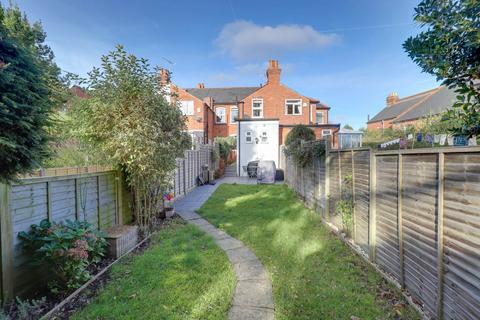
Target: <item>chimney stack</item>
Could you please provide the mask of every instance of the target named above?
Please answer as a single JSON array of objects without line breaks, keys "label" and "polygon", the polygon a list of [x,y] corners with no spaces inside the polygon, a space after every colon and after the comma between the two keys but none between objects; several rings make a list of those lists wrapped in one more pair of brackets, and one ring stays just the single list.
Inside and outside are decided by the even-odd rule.
[{"label": "chimney stack", "polygon": [[400,100],[400,99],[397,93],[395,92],[393,92],[389,94],[386,99],[386,105],[389,106],[390,106],[394,104]]},{"label": "chimney stack", "polygon": [[205,87],[204,83],[198,83],[197,88],[204,89]]},{"label": "chimney stack", "polygon": [[272,84],[270,83],[279,84],[280,82],[280,78],[281,70],[278,66],[278,60],[269,60],[269,64],[268,68],[266,72],[267,80],[267,84]]},{"label": "chimney stack", "polygon": [[162,85],[166,85],[166,84],[170,83],[170,74],[169,70],[162,68],[160,70],[160,82]]}]

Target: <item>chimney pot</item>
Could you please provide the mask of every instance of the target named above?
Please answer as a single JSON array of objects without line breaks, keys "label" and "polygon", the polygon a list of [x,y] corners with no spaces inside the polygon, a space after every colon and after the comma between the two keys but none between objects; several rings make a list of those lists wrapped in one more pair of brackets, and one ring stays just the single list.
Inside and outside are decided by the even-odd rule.
[{"label": "chimney pot", "polygon": [[204,89],[202,88],[206,88],[205,87],[204,83],[198,83],[197,88]]},{"label": "chimney pot", "polygon": [[280,82],[280,78],[281,70],[279,67],[278,60],[276,60],[270,59],[268,68],[266,72],[267,78],[267,84],[276,83],[274,84],[279,84]]},{"label": "chimney pot", "polygon": [[390,106],[398,102],[400,99],[397,93],[395,92],[393,92],[389,94],[386,99],[386,105],[389,106]]}]

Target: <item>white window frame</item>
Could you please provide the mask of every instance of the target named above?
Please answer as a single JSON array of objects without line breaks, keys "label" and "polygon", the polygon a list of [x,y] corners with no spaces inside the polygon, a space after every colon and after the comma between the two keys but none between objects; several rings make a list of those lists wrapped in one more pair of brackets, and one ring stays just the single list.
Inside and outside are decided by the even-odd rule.
[{"label": "white window frame", "polygon": [[332,134],[332,130],[330,129],[323,129],[322,132],[322,136],[331,136]]},{"label": "white window frame", "polygon": [[[318,124],[324,124],[325,122],[325,115],[323,111],[321,110],[315,110],[315,123]],[[321,123],[317,122],[317,113],[323,114],[322,115],[322,119]]]},{"label": "white window frame", "polygon": [[[263,98],[252,98],[252,118],[263,118],[264,114],[264,109]],[[254,116],[254,110],[260,110],[261,115],[259,116]],[[254,108],[254,103],[256,103],[259,102],[261,103],[261,108]]]},{"label": "white window frame", "polygon": [[[193,116],[195,112],[195,108],[194,101],[192,100],[181,100],[180,103],[180,108],[183,114],[187,116]],[[191,108],[189,111],[189,107]]]},{"label": "white window frame", "polygon": [[[302,105],[302,99],[286,99],[285,102],[285,115],[290,116],[301,116],[303,112],[302,109],[303,109]],[[288,109],[287,104],[290,104],[289,101],[298,101],[299,107],[299,113],[294,113],[290,114],[288,113]],[[294,109],[291,110],[294,111]]]},{"label": "white window frame", "polygon": [[235,117],[232,116],[232,111],[235,110],[236,110],[237,114],[237,119],[238,117],[238,107],[234,107],[236,106],[230,108],[230,124],[236,124]]},{"label": "white window frame", "polygon": [[[226,115],[226,111],[225,107],[216,107],[215,110],[215,123],[220,124],[226,124],[227,122]],[[219,121],[218,120],[217,114],[217,110],[223,110],[223,114],[224,120],[223,122]]]}]

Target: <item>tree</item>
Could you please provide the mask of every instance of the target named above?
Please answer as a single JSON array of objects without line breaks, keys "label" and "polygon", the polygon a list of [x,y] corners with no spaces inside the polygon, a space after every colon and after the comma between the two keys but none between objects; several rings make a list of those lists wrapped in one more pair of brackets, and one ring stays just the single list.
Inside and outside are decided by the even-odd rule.
[{"label": "tree", "polygon": [[6,35],[34,57],[39,68],[42,72],[42,80],[46,82],[50,90],[50,99],[52,104],[58,108],[64,104],[68,95],[67,87],[69,79],[74,76],[70,73],[62,77],[61,70],[54,61],[54,54],[51,48],[45,42],[46,38],[46,34],[40,22],[30,23],[27,17],[20,9],[17,5],[10,4],[8,8],[3,8],[0,3],[0,22]]},{"label": "tree", "polygon": [[343,128],[346,129],[350,130],[354,130],[352,126],[348,124],[346,124],[346,126],[345,124]]},{"label": "tree", "polygon": [[44,80],[41,68],[30,52],[24,49],[13,40],[7,37],[3,28],[0,35],[0,156],[0,179],[4,182],[15,180],[17,174],[27,172],[39,166],[41,161],[48,156],[47,144],[49,137],[47,130],[50,124],[49,116],[52,106],[50,99],[50,89]]},{"label": "tree", "polygon": [[87,82],[89,86],[88,98],[75,108],[79,136],[100,149],[113,163],[123,170],[134,197],[134,212],[137,223],[145,230],[149,227],[160,208],[160,204],[163,199],[162,194],[169,189],[176,163],[176,158],[183,155],[185,149],[189,148],[191,139],[186,132],[185,118],[177,105],[166,100],[164,88],[160,85],[157,68],[152,69],[146,59],[140,59],[126,52],[122,46],[117,46],[117,49],[102,57],[101,68],[95,68],[90,73]]},{"label": "tree", "polygon": [[287,156],[291,156],[296,164],[303,167],[307,165],[312,163],[313,160],[324,154],[325,150],[323,143],[314,141],[316,138],[315,133],[312,129],[304,125],[296,125],[287,135],[285,142],[285,153]]},{"label": "tree", "polygon": [[415,10],[415,20],[427,29],[414,37],[408,38],[404,44],[405,49],[413,60],[426,72],[434,75],[446,85],[455,89],[458,94],[457,101],[446,115],[445,119],[460,119],[461,126],[453,128],[453,132],[472,136],[480,133],[480,94],[478,83],[480,76],[480,4],[478,0],[423,0]]}]

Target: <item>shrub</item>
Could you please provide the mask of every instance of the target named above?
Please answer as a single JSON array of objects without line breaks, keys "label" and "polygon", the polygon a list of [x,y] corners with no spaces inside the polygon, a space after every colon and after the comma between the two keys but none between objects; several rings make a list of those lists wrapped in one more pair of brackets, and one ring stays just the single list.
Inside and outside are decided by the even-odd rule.
[{"label": "shrub", "polygon": [[177,102],[171,102],[167,99],[168,93],[159,78],[158,68],[152,68],[148,61],[127,53],[120,44],[115,50],[102,57],[101,68],[95,68],[89,73],[88,86],[88,98],[82,103],[83,107],[77,109],[78,133],[80,140],[97,148],[115,165],[125,173],[127,183],[132,193],[133,212],[137,223],[144,232],[149,232],[163,203],[163,193],[172,187],[172,175],[176,166],[176,158],[184,155],[184,151],[191,147],[191,138],[186,131],[186,118],[182,113]]},{"label": "shrub", "polygon": [[215,140],[219,147],[219,154],[221,158],[227,162],[229,155],[232,150],[236,148],[236,138],[234,137],[220,137]]},{"label": "shrub", "polygon": [[315,141],[315,134],[313,130],[304,125],[297,125],[289,132],[286,138],[285,143],[286,147],[285,150],[285,154],[292,157],[295,163],[300,166],[304,167],[308,164],[311,164],[314,160],[319,158],[325,154],[325,146],[323,143]]},{"label": "shrub", "polygon": [[39,225],[32,225],[31,229],[28,233],[24,232],[19,233],[19,237],[23,242],[23,248],[34,256],[33,265],[44,265],[48,266],[56,277],[49,285],[50,289],[55,293],[63,290],[74,289],[79,287],[91,277],[88,267],[101,261],[106,250],[107,243],[102,232],[94,229],[91,224],[85,221],[72,221],[68,220],[64,223],[52,223],[47,220],[42,220]]}]

